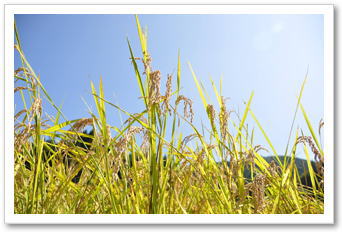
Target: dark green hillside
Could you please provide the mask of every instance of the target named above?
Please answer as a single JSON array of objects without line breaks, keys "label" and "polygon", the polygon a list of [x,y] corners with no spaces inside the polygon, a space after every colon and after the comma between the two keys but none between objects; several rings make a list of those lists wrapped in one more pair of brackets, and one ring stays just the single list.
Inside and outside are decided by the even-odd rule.
[{"label": "dark green hillside", "polygon": [[[296,158],[295,159],[296,166],[301,177],[308,175],[308,167],[306,159]],[[251,177],[250,169],[249,166],[246,166],[244,170],[244,175],[246,179],[250,179]],[[277,162],[277,158],[276,160],[275,156],[267,156],[263,158],[269,163],[271,163],[273,160],[276,164]],[[315,172],[317,172],[316,162],[312,161],[311,160],[311,164]],[[284,164],[285,156],[279,156],[280,161]],[[286,157],[288,164],[290,161],[291,157]],[[228,167],[230,164],[230,162],[228,162]]]}]

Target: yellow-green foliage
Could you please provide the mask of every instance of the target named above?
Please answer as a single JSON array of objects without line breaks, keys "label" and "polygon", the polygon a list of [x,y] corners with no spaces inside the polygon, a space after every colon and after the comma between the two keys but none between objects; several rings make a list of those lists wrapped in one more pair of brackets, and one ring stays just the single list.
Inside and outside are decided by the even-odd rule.
[{"label": "yellow-green foliage", "polygon": [[[181,67],[179,54],[176,78],[176,88],[172,86],[172,77],[168,76],[165,94],[160,92],[161,72],[151,67],[151,58],[147,48],[147,39],[136,16],[137,28],[141,44],[142,58],[136,58],[128,40],[128,49],[145,108],[142,112],[129,112],[106,100],[101,79],[98,90],[91,82],[91,88],[97,112],[91,112],[88,118],[66,121],[59,107],[55,105],[27,60],[20,44],[19,35],[16,29],[16,41],[15,48],[21,57],[22,67],[15,71],[14,77],[22,86],[15,88],[15,94],[21,94],[24,108],[15,115],[15,190],[15,213],[33,213],[37,214],[52,213],[119,214],[125,213],[144,214],[148,213],[159,214],[244,214],[263,213],[290,214],[294,213],[315,214],[323,213],[323,187],[317,180],[323,177],[323,152],[310,123],[308,116],[300,102],[304,83],[299,96],[297,108],[300,107],[311,133],[310,137],[298,136],[298,132],[286,159],[281,160],[266,133],[252,111],[252,92],[240,121],[232,121],[221,92],[216,87],[213,81],[212,86],[219,104],[219,109],[208,103],[206,92],[189,63],[192,75],[207,114],[209,125],[209,137],[191,123],[196,115],[192,108],[192,101],[181,93]],[[267,146],[277,162],[267,162],[259,153],[265,147],[253,144],[253,132],[247,130],[246,119],[248,115],[252,117],[267,142]],[[295,160],[298,143],[304,143],[304,151],[307,157],[310,178],[313,183],[313,188],[304,187],[301,183]],[[106,115],[107,110],[115,110],[126,115],[129,119],[119,128],[107,124]],[[58,110],[55,116],[45,117],[41,99],[45,99]],[[86,137],[92,138],[91,149],[84,149],[74,144]],[[179,125],[179,120],[188,125],[194,131],[188,135],[182,135]],[[317,173],[312,169],[309,153],[311,149],[315,154],[317,166],[321,167]],[[94,135],[82,134],[82,128],[91,125],[95,131]],[[44,140],[44,135],[63,141],[56,144]],[[71,180],[82,169],[82,173],[79,183],[75,183]],[[68,154],[75,162],[67,164],[64,158]],[[246,168],[250,169],[252,174],[249,178],[244,175]],[[46,149],[50,150],[50,157],[43,157]],[[145,69],[139,70],[138,62],[142,62]],[[217,162],[218,158],[225,160],[230,162]]]}]

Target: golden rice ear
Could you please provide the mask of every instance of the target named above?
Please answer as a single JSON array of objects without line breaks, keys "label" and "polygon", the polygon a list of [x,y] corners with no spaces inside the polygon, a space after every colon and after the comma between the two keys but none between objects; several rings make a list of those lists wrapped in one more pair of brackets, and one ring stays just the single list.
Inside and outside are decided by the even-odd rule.
[{"label": "golden rice ear", "polygon": [[172,75],[168,75],[167,79],[166,88],[165,96],[163,97],[163,101],[164,113],[166,113],[168,112],[170,115],[171,113],[169,102],[171,97],[172,91]]},{"label": "golden rice ear", "polygon": [[33,91],[33,89],[26,87],[20,87],[22,86],[14,88],[14,93],[16,93],[18,91],[22,90],[26,90]]},{"label": "golden rice ear", "polygon": [[22,114],[28,112],[26,111],[28,110],[24,109],[15,114],[14,119],[15,122]]},{"label": "golden rice ear", "polygon": [[150,77],[149,90],[148,98],[149,108],[150,108],[155,104],[159,104],[160,100],[161,102],[160,86],[161,78],[161,74],[159,70],[158,70],[150,73]]},{"label": "golden rice ear", "polygon": [[31,109],[32,109],[32,113],[36,115],[41,116],[42,110],[42,102],[41,98],[37,97],[34,102]]},{"label": "golden rice ear", "polygon": [[258,174],[255,178],[252,184],[250,189],[252,193],[254,205],[254,213],[262,213],[266,205],[265,204],[265,196],[266,180],[266,176],[262,174]]},{"label": "golden rice ear", "polygon": [[216,117],[216,112],[213,105],[209,104],[207,105],[207,109],[206,109],[210,122],[212,126],[213,128],[215,124],[214,122]]},{"label": "golden rice ear", "polygon": [[192,140],[196,138],[197,137],[199,136],[195,133],[194,133],[192,134],[191,134],[185,137],[182,141],[180,146],[181,150],[182,154],[183,153],[185,148],[187,144],[188,143]]},{"label": "golden rice ear", "polygon": [[177,105],[181,102],[179,101],[183,101],[184,105],[184,117],[190,119],[191,124],[192,122],[194,117],[193,106],[192,100],[180,94],[176,100],[175,104]]},{"label": "golden rice ear", "polygon": [[228,114],[225,102],[226,99],[222,96],[221,97],[221,104],[219,116],[220,131],[221,135],[222,141],[226,141],[227,137],[228,130],[228,126],[229,112]]},{"label": "golden rice ear", "polygon": [[93,118],[83,118],[79,119],[77,122],[76,121],[72,127],[72,129],[78,132],[82,131],[85,127],[89,125],[93,125]]},{"label": "golden rice ear", "polygon": [[152,69],[151,65],[152,61],[152,56],[151,58],[150,54],[146,53],[144,53],[144,58],[139,60],[143,61],[142,62],[144,66],[144,70],[143,74],[147,75],[147,73],[149,73]]},{"label": "golden rice ear", "polygon": [[318,149],[316,147],[311,136],[299,136],[296,142],[297,144],[300,143],[308,143],[309,146],[314,155],[315,160],[317,161],[319,160],[324,162],[324,158],[320,153]]}]

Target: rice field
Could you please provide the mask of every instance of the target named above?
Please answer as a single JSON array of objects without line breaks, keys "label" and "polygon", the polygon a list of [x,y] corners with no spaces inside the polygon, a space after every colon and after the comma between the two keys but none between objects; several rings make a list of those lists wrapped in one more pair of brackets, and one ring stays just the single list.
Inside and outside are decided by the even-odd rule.
[{"label": "rice field", "polygon": [[[294,139],[283,138],[289,143],[285,154],[279,155],[253,111],[253,92],[249,97],[238,120],[232,120],[231,111],[226,105],[226,96],[222,96],[221,85],[212,82],[212,88],[205,89],[189,63],[193,79],[208,119],[208,134],[193,124],[196,113],[193,109],[193,101],[181,92],[182,81],[181,54],[175,62],[177,69],[175,74],[162,77],[161,71],[152,66],[151,56],[147,48],[147,36],[141,27],[136,15],[136,24],[141,46],[141,51],[134,51],[127,40],[127,49],[140,93],[140,101],[144,102],[144,110],[140,112],[129,112],[106,99],[101,79],[99,86],[90,83],[90,88],[97,110],[80,119],[66,120],[61,110],[49,95],[39,77],[34,71],[26,57],[20,42],[19,33],[15,27],[15,51],[20,55],[22,66],[13,73],[16,86],[13,92],[21,96],[23,108],[17,110],[14,116],[14,151],[15,167],[14,206],[16,214],[320,214],[324,213],[324,153],[319,138],[323,129],[323,120],[317,129],[313,128],[310,121],[310,113],[305,111],[301,102],[306,80],[305,76],[298,96],[295,117],[304,117],[309,134],[305,134],[293,128]],[[108,111],[117,111],[126,116],[127,120],[119,127],[108,125],[106,116]],[[247,117],[252,118],[265,139],[266,144],[254,144],[253,132],[247,126],[246,121]],[[305,165],[307,172],[300,171],[296,156],[299,151],[306,155]],[[214,91],[219,107],[215,108],[206,98],[205,91]],[[56,109],[56,115],[49,115],[42,106],[42,101],[46,101]],[[182,134],[180,121],[192,128],[192,134]],[[273,157],[272,162],[259,154],[261,150]],[[161,78],[166,80],[165,92],[161,91]]]}]

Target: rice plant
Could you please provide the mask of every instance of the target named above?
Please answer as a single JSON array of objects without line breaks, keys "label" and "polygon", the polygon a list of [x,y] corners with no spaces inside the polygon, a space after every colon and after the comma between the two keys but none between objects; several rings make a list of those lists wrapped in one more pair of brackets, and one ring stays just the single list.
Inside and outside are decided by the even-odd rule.
[{"label": "rice plant", "polygon": [[[15,94],[20,94],[23,108],[18,110],[14,116],[15,126],[14,156],[15,160],[14,172],[15,178],[14,195],[15,213],[22,214],[179,214],[324,214],[324,151],[301,101],[305,84],[304,80],[298,99],[294,121],[300,108],[310,133],[306,135],[299,130],[295,131],[294,141],[289,139],[287,151],[282,155],[277,151],[253,111],[253,94],[252,92],[239,120],[233,120],[221,90],[212,82],[213,89],[219,108],[215,108],[206,98],[207,91],[199,81],[190,63],[189,67],[208,119],[207,131],[195,126],[193,122],[197,115],[192,106],[192,100],[181,91],[181,55],[178,55],[176,74],[163,77],[160,70],[152,66],[151,55],[148,50],[147,38],[136,15],[136,24],[141,46],[140,55],[136,56],[129,41],[127,42],[130,59],[140,91],[140,99],[144,104],[144,110],[140,112],[129,112],[106,99],[101,79],[98,87],[90,83],[91,91],[96,108],[96,112],[89,111],[89,115],[80,119],[67,120],[60,109],[49,95],[40,79],[27,60],[21,45],[18,31],[15,26],[15,49],[19,54],[22,62],[21,67],[14,72],[14,79],[18,86],[14,90]],[[120,127],[108,125],[106,116],[108,111],[117,111],[125,115],[127,119]],[[247,117],[251,117],[264,137],[267,144],[254,144],[253,133],[246,124]],[[41,107],[44,99],[56,109],[56,115],[50,115]],[[305,163],[300,165],[296,156],[299,150],[304,151],[306,158]],[[192,133],[183,135],[180,123],[190,126]],[[161,92],[161,81],[164,77],[166,81],[165,92]],[[274,158],[270,159],[261,155],[261,150]],[[311,161],[310,154],[314,154],[315,161]],[[91,126],[91,131],[84,130]]]}]

